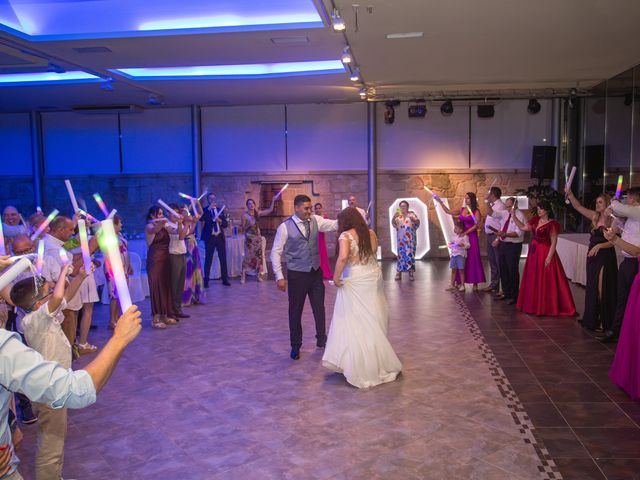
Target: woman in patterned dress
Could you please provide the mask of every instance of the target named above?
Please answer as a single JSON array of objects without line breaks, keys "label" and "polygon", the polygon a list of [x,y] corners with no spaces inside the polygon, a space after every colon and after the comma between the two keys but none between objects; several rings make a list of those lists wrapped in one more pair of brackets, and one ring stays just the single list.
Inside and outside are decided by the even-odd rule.
[{"label": "woman in patterned dress", "polygon": [[409,204],[405,199],[399,203],[399,208],[392,221],[394,227],[397,231],[397,272],[394,280],[401,280],[402,276],[402,272],[408,272],[410,280],[414,281],[415,263],[415,257],[417,242],[417,230],[421,224],[415,212],[409,210]]},{"label": "woman in patterned dress", "polygon": [[262,271],[263,265],[262,237],[260,232],[259,223],[259,217],[269,215],[273,210],[276,198],[274,196],[268,209],[262,210],[257,209],[254,199],[247,199],[246,204],[247,209],[242,216],[242,226],[245,236],[245,253],[242,265],[240,282],[244,285],[247,271],[256,271],[258,281],[263,281],[263,276],[267,273]]},{"label": "woman in patterned dress", "polygon": [[[182,306],[187,306],[204,303],[205,292],[204,285],[203,269],[197,239],[195,235],[195,228],[198,222],[204,213],[199,201],[195,201],[193,204],[196,210],[193,216],[187,216],[189,223],[189,230],[186,239],[186,273],[184,290],[182,298]],[[183,208],[185,215],[189,212],[188,207]]]}]

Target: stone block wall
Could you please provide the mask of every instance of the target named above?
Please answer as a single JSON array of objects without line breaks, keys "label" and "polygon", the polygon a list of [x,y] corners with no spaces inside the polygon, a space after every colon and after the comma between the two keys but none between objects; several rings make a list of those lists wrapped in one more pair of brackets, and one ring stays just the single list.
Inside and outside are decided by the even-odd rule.
[{"label": "stone block wall", "polygon": [[0,189],[0,209],[3,210],[8,205],[14,205],[25,217],[34,212],[36,208],[34,201],[33,181],[31,176],[8,176],[3,178],[2,186]]}]

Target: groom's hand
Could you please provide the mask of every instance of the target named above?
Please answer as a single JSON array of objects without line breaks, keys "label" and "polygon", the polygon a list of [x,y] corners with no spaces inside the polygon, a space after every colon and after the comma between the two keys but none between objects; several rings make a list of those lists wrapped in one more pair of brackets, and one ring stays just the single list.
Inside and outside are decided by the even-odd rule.
[{"label": "groom's hand", "polygon": [[282,279],[277,281],[277,286],[280,291],[285,292],[286,292],[287,283],[285,279]]}]

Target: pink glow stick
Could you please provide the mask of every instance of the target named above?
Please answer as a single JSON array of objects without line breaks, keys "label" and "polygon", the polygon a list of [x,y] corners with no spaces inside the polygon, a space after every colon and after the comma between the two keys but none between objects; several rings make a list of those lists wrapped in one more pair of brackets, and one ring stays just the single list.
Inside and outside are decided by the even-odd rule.
[{"label": "pink glow stick", "polygon": [[619,175],[617,183],[616,191],[615,196],[616,199],[621,199],[623,180],[623,176],[621,175]]},{"label": "pink glow stick", "polygon": [[44,242],[45,241],[41,240],[38,242],[37,251],[37,258],[35,266],[36,266],[36,271],[38,276],[42,275],[43,268],[44,262]]},{"label": "pink glow stick", "polygon": [[65,179],[64,182],[68,192],[69,197],[71,201],[74,212],[78,212],[79,209],[77,201],[74,192],[73,188],[70,181],[71,180]]},{"label": "pink glow stick", "polygon": [[2,220],[0,218],[0,255],[6,255],[6,250],[4,237],[3,230]]},{"label": "pink glow stick", "polygon": [[41,224],[31,236],[30,239],[33,241],[35,241],[49,225],[52,220],[58,215],[59,211],[56,209],[54,209],[45,220]]},{"label": "pink glow stick", "polygon": [[91,274],[91,256],[89,246],[87,233],[85,221],[82,219],[78,219],[78,226],[80,242],[81,249],[83,258],[83,262],[85,271],[88,275]]},{"label": "pink glow stick", "polygon": [[132,304],[129,290],[120,253],[118,237],[116,235],[112,219],[108,219],[102,222],[101,232],[99,236],[99,241],[100,247],[104,255],[108,258],[111,269],[116,291],[122,311],[125,312]]},{"label": "pink glow stick", "polygon": [[105,216],[106,217],[110,216],[109,215],[109,211],[106,206],[106,205],[101,197],[99,193],[95,193],[94,192],[93,197],[101,210]]}]

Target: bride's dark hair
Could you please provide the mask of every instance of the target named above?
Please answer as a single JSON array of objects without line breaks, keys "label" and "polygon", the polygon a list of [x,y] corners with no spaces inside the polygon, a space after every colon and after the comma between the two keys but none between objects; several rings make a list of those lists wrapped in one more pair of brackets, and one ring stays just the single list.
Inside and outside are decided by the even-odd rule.
[{"label": "bride's dark hair", "polygon": [[[355,229],[358,236],[358,241],[359,257],[361,261],[364,261],[373,255],[371,240],[369,229],[364,219],[359,211],[354,207],[347,207],[338,214],[338,238],[342,232],[352,229]],[[336,257],[339,252],[339,241],[336,244]]]}]

